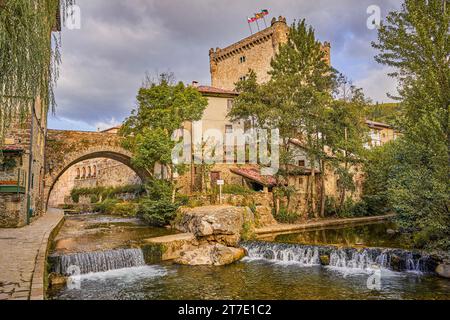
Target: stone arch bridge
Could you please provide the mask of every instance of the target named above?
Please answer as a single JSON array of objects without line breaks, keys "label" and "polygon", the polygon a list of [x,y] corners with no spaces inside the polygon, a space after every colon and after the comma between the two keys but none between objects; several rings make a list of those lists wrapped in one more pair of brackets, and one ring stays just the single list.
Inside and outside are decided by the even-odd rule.
[{"label": "stone arch bridge", "polygon": [[131,163],[132,154],[121,146],[121,137],[114,133],[76,131],[48,130],[45,154],[46,158],[46,173],[44,179],[44,201],[46,208],[51,193],[57,181],[70,167],[79,162],[86,160],[97,158],[107,158],[115,160],[131,168],[143,181],[150,176],[150,173],[142,169],[136,167]]}]

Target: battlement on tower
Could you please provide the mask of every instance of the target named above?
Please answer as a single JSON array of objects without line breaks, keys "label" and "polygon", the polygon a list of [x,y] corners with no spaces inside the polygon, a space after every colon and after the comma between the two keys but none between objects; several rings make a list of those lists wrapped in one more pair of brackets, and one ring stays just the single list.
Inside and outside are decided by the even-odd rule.
[{"label": "battlement on tower", "polygon": [[[286,22],[286,17],[272,18],[270,26],[254,34],[224,48],[211,48],[209,52],[210,62],[211,84],[214,87],[230,90],[234,90],[237,82],[244,79],[249,72],[249,70],[253,70],[256,74],[258,82],[263,83],[270,80],[268,73],[271,67],[271,61],[275,56],[280,46],[288,42],[289,27]],[[331,48],[330,43],[324,41],[323,48],[326,54],[326,60],[330,65],[330,52]]]}]

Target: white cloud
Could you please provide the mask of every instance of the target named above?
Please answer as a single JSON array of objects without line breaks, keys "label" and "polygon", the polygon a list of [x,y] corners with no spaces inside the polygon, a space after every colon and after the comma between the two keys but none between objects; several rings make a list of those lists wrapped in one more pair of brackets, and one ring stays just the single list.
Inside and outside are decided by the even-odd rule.
[{"label": "white cloud", "polygon": [[387,95],[388,92],[392,95],[398,95],[397,88],[397,80],[393,78],[388,76],[388,73],[393,71],[388,67],[383,67],[383,68],[368,70],[364,73],[367,75],[363,78],[355,80],[354,83],[357,87],[363,88],[366,97],[371,98],[374,102],[385,103],[390,102],[394,102],[394,100],[390,99]]},{"label": "white cloud", "polygon": [[104,122],[99,122],[95,123],[95,126],[98,131],[106,130],[107,129],[120,125],[120,122],[115,119],[116,118],[112,118],[108,121]]}]

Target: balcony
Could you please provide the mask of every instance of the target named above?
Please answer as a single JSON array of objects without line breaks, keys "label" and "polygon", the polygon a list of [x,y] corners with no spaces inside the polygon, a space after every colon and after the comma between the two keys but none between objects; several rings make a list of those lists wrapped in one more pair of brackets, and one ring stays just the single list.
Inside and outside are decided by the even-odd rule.
[{"label": "balcony", "polygon": [[12,172],[4,173],[6,172],[0,172],[0,193],[11,193],[24,194],[26,191],[26,174],[23,170],[17,169]]}]

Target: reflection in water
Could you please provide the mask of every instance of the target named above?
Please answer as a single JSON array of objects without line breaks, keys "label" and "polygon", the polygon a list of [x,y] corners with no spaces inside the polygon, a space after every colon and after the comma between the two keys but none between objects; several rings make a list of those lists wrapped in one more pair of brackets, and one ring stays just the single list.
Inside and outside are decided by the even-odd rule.
[{"label": "reflection in water", "polygon": [[393,272],[381,272],[381,291],[367,289],[367,274],[352,274],[345,276],[334,270],[317,266],[304,267],[292,264],[275,264],[264,261],[243,261],[232,265],[220,267],[199,266],[195,267],[166,264],[136,268],[117,270],[100,274],[82,276],[81,283],[81,290],[71,290],[65,289],[58,291],[50,292],[51,299],[207,299],[366,299],[450,299],[450,281],[431,276],[419,276],[414,274]]},{"label": "reflection in water", "polygon": [[[373,271],[368,268],[363,272],[348,273],[348,266],[356,261],[367,261],[348,252],[345,262],[341,255],[333,257],[332,263],[339,267],[323,267],[318,264],[318,252],[313,248],[296,247],[280,254],[282,250],[271,256],[269,251],[261,253],[267,255],[259,258],[270,259],[274,261],[246,259],[234,264],[220,267],[198,266],[180,266],[168,263],[135,267],[88,274],[79,276],[80,289],[54,288],[48,292],[51,299],[171,299],[175,300],[208,299],[350,299],[450,299],[450,281],[426,274],[421,275],[407,272],[397,272],[381,269],[381,290],[368,289],[367,280]],[[75,217],[67,222],[57,239],[57,251],[61,253],[68,252],[106,250],[127,245],[127,239],[138,242],[145,237],[171,233],[167,230],[149,228],[130,221],[112,221],[97,217]],[[365,246],[382,247],[407,247],[407,242],[403,242],[400,236],[386,233],[388,228],[393,228],[393,224],[380,223],[361,226],[312,231],[286,235],[278,235],[269,240],[280,242],[299,244],[340,245],[351,246],[360,244]],[[381,266],[386,264],[384,257],[378,250],[371,260]],[[290,263],[293,259],[298,263]]]},{"label": "reflection in water", "polygon": [[322,229],[313,230],[296,233],[276,235],[260,237],[262,240],[266,240],[284,243],[311,244],[322,245],[351,246],[378,247],[393,248],[410,248],[410,243],[406,237],[396,233],[388,233],[388,229],[395,230],[396,226],[391,222],[377,222],[379,223]]},{"label": "reflection in water", "polygon": [[57,255],[92,251],[109,250],[133,246],[137,246],[144,239],[176,233],[175,231],[163,228],[158,228],[150,227],[144,224],[138,219],[107,215],[88,214],[84,215],[76,215],[67,217],[63,226],[55,240],[53,254]]}]

